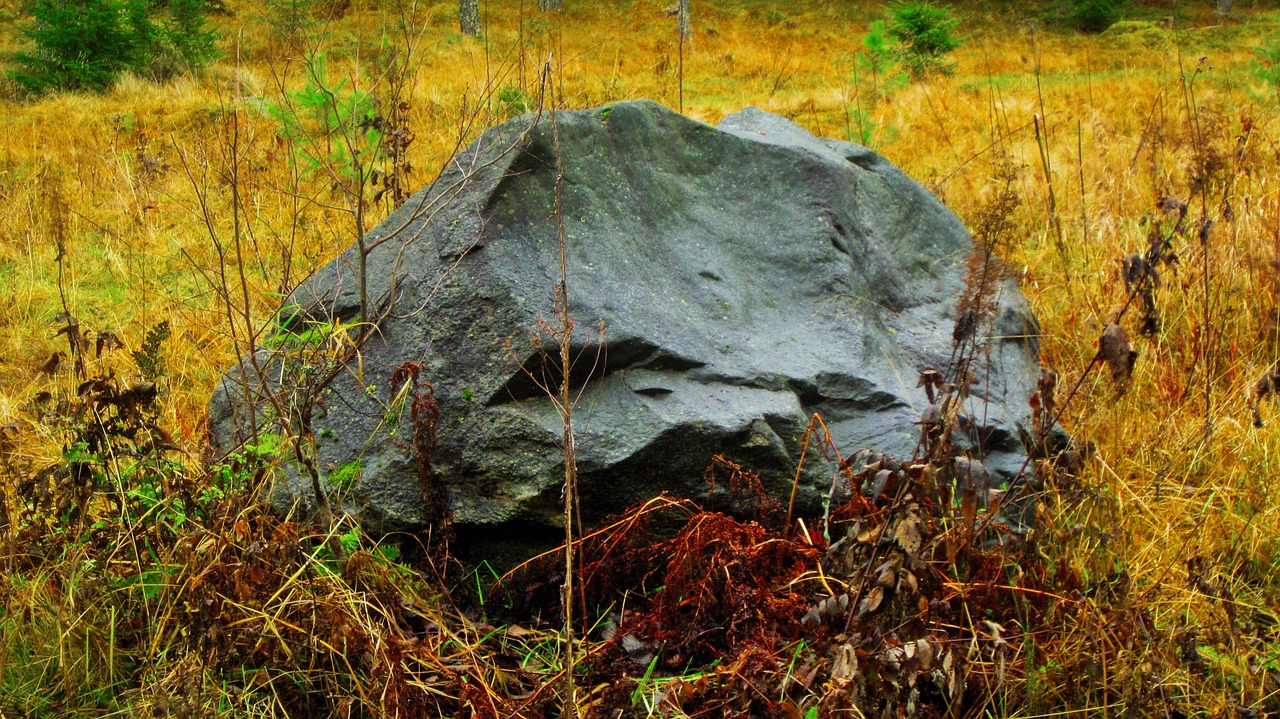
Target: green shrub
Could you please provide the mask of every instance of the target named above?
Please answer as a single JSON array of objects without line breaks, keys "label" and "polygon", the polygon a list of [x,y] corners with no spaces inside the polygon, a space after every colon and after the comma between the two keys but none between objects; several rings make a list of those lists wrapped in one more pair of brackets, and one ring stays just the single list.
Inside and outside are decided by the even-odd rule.
[{"label": "green shrub", "polygon": [[1120,19],[1130,0],[1070,0],[1074,20],[1079,28],[1088,32],[1101,32]]},{"label": "green shrub", "polygon": [[528,94],[518,87],[507,85],[500,89],[497,98],[501,114],[508,117],[516,116],[531,111],[533,103]]},{"label": "green shrub", "polygon": [[193,71],[215,58],[214,33],[205,28],[206,18],[204,0],[170,0],[162,6],[151,6],[144,0],[30,0],[27,10],[32,24],[22,32],[34,45],[33,52],[16,52],[13,57],[18,67],[8,75],[23,90],[35,94],[58,90],[106,90],[122,72],[130,71],[160,79],[182,72]]},{"label": "green shrub", "polygon": [[907,67],[913,78],[919,79],[938,72],[950,72],[950,66],[946,61],[946,56],[961,45],[955,31],[959,21],[945,8],[936,6],[929,2],[915,2],[904,0],[889,6],[888,33],[899,43],[902,62]]}]

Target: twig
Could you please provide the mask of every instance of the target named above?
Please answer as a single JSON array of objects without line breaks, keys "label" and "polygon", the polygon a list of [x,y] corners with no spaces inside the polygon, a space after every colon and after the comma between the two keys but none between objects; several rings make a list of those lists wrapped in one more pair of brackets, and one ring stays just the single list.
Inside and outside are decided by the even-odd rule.
[{"label": "twig", "polygon": [[567,294],[567,247],[564,220],[563,197],[564,175],[562,150],[559,139],[557,109],[552,63],[550,57],[545,64],[544,83],[552,90],[552,104],[550,118],[556,159],[555,216],[559,255],[560,278],[556,288],[556,307],[560,325],[557,329],[561,369],[561,378],[559,390],[559,408],[563,424],[562,447],[565,471],[564,484],[565,578],[562,590],[562,601],[564,616],[564,678],[565,690],[563,716],[578,717],[578,711],[574,678],[575,660],[574,656],[573,599],[574,575],[574,526],[577,471],[572,417],[571,376],[572,365],[571,344],[573,320],[569,313],[569,304]]}]

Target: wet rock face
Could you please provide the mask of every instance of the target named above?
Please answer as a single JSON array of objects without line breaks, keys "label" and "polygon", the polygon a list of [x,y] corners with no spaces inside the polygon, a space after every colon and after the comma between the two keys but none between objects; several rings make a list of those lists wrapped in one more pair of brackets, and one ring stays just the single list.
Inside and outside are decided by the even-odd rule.
[{"label": "wet rock face", "polygon": [[[924,367],[946,369],[972,247],[966,228],[936,198],[877,154],[857,145],[816,137],[788,120],[751,108],[710,127],[649,102],[626,102],[595,110],[558,112],[569,303],[574,325],[573,417],[584,519],[589,522],[665,491],[690,498],[704,495],[703,470],[718,453],[762,474],[766,487],[784,500],[790,495],[801,438],[813,412],[821,414],[843,453],[870,447],[904,459],[913,455],[920,433],[916,422],[929,401],[915,380]],[[501,526],[551,530],[561,521],[561,416],[545,388],[558,385],[557,359],[542,354],[555,320],[554,290],[560,275],[557,233],[555,140],[548,116],[519,118],[492,130],[455,159],[446,172],[368,235],[367,291],[370,305],[392,310],[363,349],[358,371],[338,373],[313,413],[317,464],[325,481],[343,485],[342,499],[374,532],[413,529],[425,521],[410,412],[395,403],[394,369],[405,361],[421,362],[421,378],[433,383],[440,413],[432,468],[447,492],[452,521],[471,536],[498,537]],[[974,362],[978,384],[966,404],[970,446],[997,482],[1018,469],[1024,458],[1013,423],[1023,422],[1038,373],[1038,323],[1012,281],[1001,281],[992,319],[981,331],[995,337]],[[353,320],[360,312],[359,252],[352,247],[299,287],[286,302],[287,313],[325,322]],[[244,390],[263,391],[257,372],[232,369],[220,384],[209,409],[214,445],[229,452],[248,430]],[[815,509],[830,486],[830,469],[810,459],[797,496],[802,509]],[[286,471],[273,491],[276,503],[309,502],[309,485]]]}]

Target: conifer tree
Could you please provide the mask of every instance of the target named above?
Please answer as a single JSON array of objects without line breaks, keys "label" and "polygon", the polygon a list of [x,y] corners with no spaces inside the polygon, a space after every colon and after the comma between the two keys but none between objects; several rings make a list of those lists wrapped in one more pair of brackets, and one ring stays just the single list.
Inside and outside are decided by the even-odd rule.
[{"label": "conifer tree", "polygon": [[182,72],[194,72],[216,56],[215,33],[206,27],[206,11],[204,0],[170,0],[162,5],[151,6],[146,0],[30,0],[27,9],[32,22],[22,33],[34,46],[33,50],[14,53],[13,58],[18,68],[8,74],[18,86],[30,93],[37,94],[58,90],[106,90],[122,72],[130,71],[157,79],[163,79]]}]

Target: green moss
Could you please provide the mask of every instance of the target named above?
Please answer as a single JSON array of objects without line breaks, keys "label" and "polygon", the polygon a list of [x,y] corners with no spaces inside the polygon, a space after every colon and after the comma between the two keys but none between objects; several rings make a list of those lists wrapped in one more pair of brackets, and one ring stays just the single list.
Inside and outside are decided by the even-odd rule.
[{"label": "green moss", "polygon": [[1136,50],[1142,47],[1154,49],[1172,48],[1172,38],[1168,31],[1152,22],[1131,20],[1123,20],[1114,23],[1104,31],[1102,35],[1114,37],[1116,42],[1121,43],[1131,49]]},{"label": "green moss", "polygon": [[243,447],[247,453],[256,455],[265,458],[278,456],[281,448],[282,439],[278,434],[268,433],[263,433],[258,436],[256,444],[248,443]]},{"label": "green moss", "polygon": [[1131,20],[1120,20],[1110,25],[1103,33],[1105,35],[1116,35],[1129,33],[1146,31],[1152,29],[1156,29],[1155,23],[1147,21]]},{"label": "green moss", "polygon": [[331,485],[344,490],[353,488],[359,481],[362,475],[364,467],[363,462],[357,460],[334,468],[331,472],[328,478]]}]

